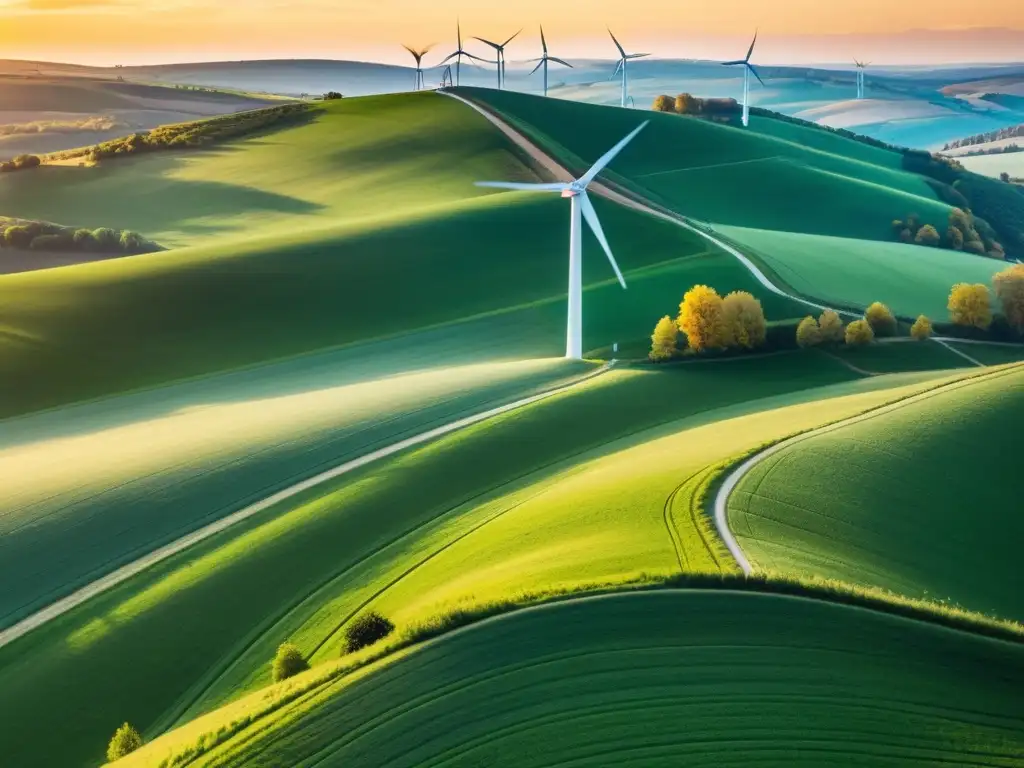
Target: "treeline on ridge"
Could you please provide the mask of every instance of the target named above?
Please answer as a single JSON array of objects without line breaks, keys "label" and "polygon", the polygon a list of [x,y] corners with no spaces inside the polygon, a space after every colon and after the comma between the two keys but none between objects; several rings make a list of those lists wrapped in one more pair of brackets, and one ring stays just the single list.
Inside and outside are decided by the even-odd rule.
[{"label": "treeline on ridge", "polygon": [[141,254],[164,250],[161,246],[133,231],[104,228],[91,229],[67,227],[49,222],[0,217],[0,248],[52,252],[80,252],[114,254]]},{"label": "treeline on ridge", "polygon": [[1013,138],[1024,137],[1024,124],[1020,124],[970,136],[960,139],[948,142],[943,147],[943,151],[946,151]]}]

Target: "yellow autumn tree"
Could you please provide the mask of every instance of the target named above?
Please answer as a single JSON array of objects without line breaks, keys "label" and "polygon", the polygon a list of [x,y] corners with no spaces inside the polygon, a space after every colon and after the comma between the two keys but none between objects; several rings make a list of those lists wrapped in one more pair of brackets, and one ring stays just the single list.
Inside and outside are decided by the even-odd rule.
[{"label": "yellow autumn tree", "polygon": [[813,316],[806,316],[799,324],[797,328],[796,335],[797,344],[802,348],[806,348],[816,346],[821,343],[821,336],[818,322]]},{"label": "yellow autumn tree", "polygon": [[722,299],[714,289],[705,285],[696,285],[685,294],[680,306],[680,312],[677,322],[679,329],[686,334],[689,347],[695,351],[722,348],[723,342]]},{"label": "yellow autumn tree", "polygon": [[840,344],[844,342],[845,331],[843,323],[838,314],[834,311],[830,309],[826,309],[822,313],[818,321],[821,343],[826,344]]},{"label": "yellow autumn tree", "polygon": [[671,359],[677,353],[678,328],[675,322],[671,317],[666,315],[658,322],[651,337],[652,343],[649,358],[653,361],[658,362]]},{"label": "yellow autumn tree", "polygon": [[995,293],[1001,304],[1003,314],[1010,326],[1014,328],[1020,333],[1024,333],[1024,264],[1018,264],[996,274],[993,278]]},{"label": "yellow autumn tree", "polygon": [[874,335],[881,336],[891,336],[895,334],[897,327],[897,323],[895,318],[889,308],[884,304],[880,302],[875,302],[867,308],[864,318],[871,327]]},{"label": "yellow autumn tree", "polygon": [[932,324],[929,318],[921,314],[911,328],[911,335],[913,339],[920,341],[930,338],[933,332]]},{"label": "yellow autumn tree", "polygon": [[873,342],[875,335],[871,325],[866,319],[861,319],[852,322],[847,326],[845,334],[845,340],[848,346],[864,346]]},{"label": "yellow autumn tree", "polygon": [[722,302],[722,339],[724,346],[754,349],[764,344],[767,332],[767,325],[761,302],[748,292],[736,291],[727,295]]},{"label": "yellow autumn tree", "polygon": [[955,324],[974,327],[984,330],[990,326],[992,319],[992,314],[989,290],[984,284],[965,284],[961,283],[953,286],[949,297],[948,306],[952,320]]}]

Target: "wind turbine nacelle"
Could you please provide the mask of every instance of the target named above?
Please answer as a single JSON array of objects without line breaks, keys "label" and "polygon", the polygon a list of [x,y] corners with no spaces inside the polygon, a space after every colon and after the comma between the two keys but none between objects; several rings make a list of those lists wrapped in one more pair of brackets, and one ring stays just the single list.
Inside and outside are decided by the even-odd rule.
[{"label": "wind turbine nacelle", "polygon": [[579,196],[582,191],[574,186],[562,190],[561,195],[562,198],[570,198]]}]

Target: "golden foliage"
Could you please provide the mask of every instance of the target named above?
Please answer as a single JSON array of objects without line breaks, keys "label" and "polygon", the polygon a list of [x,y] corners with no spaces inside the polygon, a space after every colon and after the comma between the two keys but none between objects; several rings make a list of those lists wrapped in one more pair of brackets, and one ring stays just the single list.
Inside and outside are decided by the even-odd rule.
[{"label": "golden foliage", "polygon": [[796,335],[797,344],[802,348],[813,347],[821,343],[821,334],[818,322],[813,316],[806,316],[800,323],[797,328]]},{"label": "golden foliage", "polygon": [[130,724],[126,722],[122,726],[118,728],[108,744],[107,753],[107,758],[108,762],[113,762],[139,749],[143,744],[142,738],[138,731]]},{"label": "golden foliage", "polygon": [[686,334],[689,347],[697,352],[702,350],[723,348],[723,338],[722,299],[714,289],[704,285],[696,285],[685,294],[680,306],[680,312],[677,322],[679,329]]},{"label": "golden foliage", "polygon": [[754,349],[764,344],[767,332],[767,325],[761,302],[748,292],[736,291],[727,295],[722,302],[722,339],[724,346]]},{"label": "golden foliage", "polygon": [[952,321],[959,325],[975,327],[984,330],[990,326],[992,319],[990,296],[988,288],[982,284],[961,284],[954,285],[949,296],[948,307]]},{"label": "golden foliage", "polygon": [[673,98],[667,95],[659,95],[654,100],[652,108],[654,111],[665,112],[670,112],[674,111],[675,101]]},{"label": "golden foliage", "polygon": [[897,327],[897,323],[895,318],[889,308],[885,305],[879,302],[875,302],[867,308],[864,318],[870,325],[874,335],[881,336],[891,336],[895,334]]},{"label": "golden foliage", "polygon": [[1017,264],[998,273],[993,277],[993,287],[1002,307],[1002,311],[1010,326],[1014,328],[1019,332],[1024,332],[1024,264]]},{"label": "golden foliage", "polygon": [[845,338],[847,345],[854,346],[864,346],[873,342],[875,335],[871,325],[867,320],[863,319],[851,322],[846,329]]},{"label": "golden foliage", "polygon": [[911,337],[916,340],[921,341],[930,338],[933,332],[932,324],[929,318],[924,315],[920,315],[914,323],[911,329]]},{"label": "golden foliage", "polygon": [[830,309],[826,309],[822,313],[818,321],[821,342],[825,344],[839,344],[843,343],[845,335],[845,331],[843,323],[838,314],[834,311]]},{"label": "golden foliage", "polygon": [[677,353],[678,329],[676,323],[670,316],[666,315],[658,322],[651,337],[652,343],[649,358],[653,361],[663,361],[671,359]]}]

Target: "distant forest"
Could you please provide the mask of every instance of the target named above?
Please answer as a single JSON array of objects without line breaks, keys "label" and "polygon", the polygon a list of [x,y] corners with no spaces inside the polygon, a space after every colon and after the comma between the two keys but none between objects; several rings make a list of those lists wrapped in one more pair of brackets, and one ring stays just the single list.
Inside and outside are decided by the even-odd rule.
[{"label": "distant forest", "polygon": [[[971,136],[950,142],[943,147],[943,151],[945,151],[978,145],[1001,140],[1024,137],[1024,124],[1001,129]],[[1011,144],[1004,147],[979,150],[978,154],[996,154],[1021,151],[1021,147],[1016,144]]]}]

